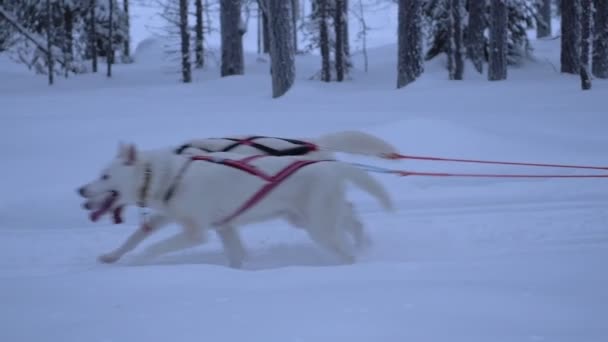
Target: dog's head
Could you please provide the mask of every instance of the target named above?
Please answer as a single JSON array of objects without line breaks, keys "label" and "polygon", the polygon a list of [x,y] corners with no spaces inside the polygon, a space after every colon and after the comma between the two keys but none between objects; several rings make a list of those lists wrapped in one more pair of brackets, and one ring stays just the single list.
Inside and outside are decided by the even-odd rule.
[{"label": "dog's head", "polygon": [[120,216],[122,208],[126,205],[137,203],[137,187],[139,182],[141,182],[141,166],[138,160],[138,152],[135,146],[131,144],[127,145],[120,144],[118,150],[117,156],[103,170],[98,178],[84,185],[76,191],[87,200],[84,204],[85,209],[91,210],[90,217],[92,221],[96,221],[105,214],[114,211],[114,221],[119,224],[122,220]]}]

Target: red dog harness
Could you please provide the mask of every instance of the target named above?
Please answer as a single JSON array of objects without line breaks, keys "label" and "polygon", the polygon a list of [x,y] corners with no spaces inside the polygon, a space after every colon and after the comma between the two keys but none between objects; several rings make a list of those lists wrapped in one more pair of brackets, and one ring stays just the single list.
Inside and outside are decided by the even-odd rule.
[{"label": "red dog harness", "polygon": [[[214,149],[205,148],[190,144],[185,144],[179,147],[175,151],[176,154],[182,154],[185,149],[192,148],[196,148],[208,153],[217,152],[228,152],[240,146],[250,146],[267,155],[274,156],[291,156],[304,155],[319,150],[318,146],[312,143],[300,140],[274,137],[258,136],[252,136],[243,139],[233,138],[218,138],[216,139],[226,140],[232,142],[225,146]],[[279,150],[256,142],[255,140],[269,138],[281,140],[292,144],[295,146],[288,148]]]},{"label": "red dog harness", "polygon": [[236,210],[235,212],[223,219],[214,223],[216,225],[222,225],[229,222],[259,202],[275,188],[290,176],[300,169],[308,165],[329,160],[298,160],[291,163],[272,176],[255,167],[249,163],[253,160],[268,156],[264,155],[256,155],[237,160],[231,159],[215,158],[207,156],[195,156],[190,158],[181,168],[174,182],[167,192],[164,199],[165,203],[171,199],[181,178],[189,166],[194,161],[204,161],[223,165],[237,169],[263,179],[267,182],[262,188],[255,193]]}]

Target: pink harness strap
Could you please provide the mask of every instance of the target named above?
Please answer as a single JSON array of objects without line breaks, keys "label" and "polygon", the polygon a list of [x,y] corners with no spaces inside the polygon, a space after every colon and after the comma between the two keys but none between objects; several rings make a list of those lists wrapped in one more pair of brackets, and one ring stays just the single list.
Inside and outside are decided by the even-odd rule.
[{"label": "pink harness strap", "polygon": [[[225,159],[220,159],[207,156],[192,156],[189,161],[205,161],[219,164],[238,169],[260,178],[268,182],[262,188],[255,193],[233,213],[225,218],[214,223],[216,225],[222,225],[229,222],[244,212],[252,207],[260,201],[271,191],[286,179],[300,169],[308,165],[329,160],[298,160],[293,162],[275,174],[270,175],[249,164],[252,161],[264,157],[268,157],[265,155],[254,155],[239,160]],[[166,197],[166,201],[169,200],[175,188],[172,186]],[[182,170],[181,175],[190,163],[187,163]]]}]

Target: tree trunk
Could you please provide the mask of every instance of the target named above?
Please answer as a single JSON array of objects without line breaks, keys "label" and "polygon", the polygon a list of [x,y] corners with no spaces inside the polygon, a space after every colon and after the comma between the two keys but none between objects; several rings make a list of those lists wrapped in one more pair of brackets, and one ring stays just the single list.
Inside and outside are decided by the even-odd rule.
[{"label": "tree trunk", "polygon": [[334,20],[335,42],[335,57],[336,79],[338,82],[342,82],[344,79],[344,47],[343,42],[344,38],[343,29],[343,6],[344,8],[343,0],[334,0],[335,2]]},{"label": "tree trunk", "polygon": [[195,31],[195,68],[204,68],[204,42],[203,19],[203,7],[202,0],[195,0],[195,14],[196,18]]},{"label": "tree trunk", "polygon": [[593,74],[595,77],[604,79],[608,78],[608,1],[604,0],[595,0],[594,30],[595,34],[593,46]]},{"label": "tree trunk", "polygon": [[397,88],[402,88],[417,79],[423,73],[422,36],[421,20],[422,14],[421,0],[399,0],[398,15],[398,67]]},{"label": "tree trunk", "polygon": [[185,83],[190,83],[192,80],[191,75],[190,52],[190,36],[188,24],[188,0],[180,0],[179,3],[180,25],[181,48],[182,70],[182,81]]},{"label": "tree trunk", "polygon": [[297,22],[298,18],[299,0],[291,0],[292,2],[291,8],[292,10],[292,21],[293,43],[293,47],[295,52],[297,53],[298,49],[298,31]]},{"label": "tree trunk", "polygon": [[566,73],[578,74],[580,70],[579,52],[580,42],[580,23],[578,9],[578,0],[561,1],[562,10],[561,25],[561,54],[560,58],[561,62],[561,72]]},{"label": "tree trunk", "polygon": [[449,38],[448,49],[448,58],[449,80],[462,80],[463,78],[464,64],[462,51],[463,43],[463,25],[462,14],[463,16],[462,0],[450,0],[449,10],[450,10]]},{"label": "tree trunk", "polygon": [[263,32],[262,36],[263,44],[263,53],[267,54],[270,50],[270,45],[269,38],[270,34],[269,29],[269,24],[268,15],[264,12],[263,11],[262,24],[262,30]]},{"label": "tree trunk", "polygon": [[552,0],[538,0],[541,2],[537,3],[538,8],[537,21],[536,19],[537,25],[537,38],[541,38],[550,37],[552,33],[551,16],[551,6]]},{"label": "tree trunk", "polygon": [[489,63],[488,78],[490,81],[505,80],[507,77],[507,52],[508,48],[507,41],[507,30],[508,20],[506,3],[502,0],[491,0],[490,32],[489,53]]},{"label": "tree trunk", "polygon": [[469,2],[469,21],[466,36],[467,53],[475,68],[479,73],[483,73],[483,63],[485,59],[484,45],[485,45],[484,31],[486,27],[486,6],[485,1],[474,0]]},{"label": "tree trunk", "polygon": [[329,35],[327,22],[328,14],[328,0],[317,0],[318,2],[317,10],[319,11],[317,18],[320,26],[319,29],[319,41],[322,60],[321,80],[327,82],[331,82],[330,60],[330,56]]},{"label": "tree trunk", "polygon": [[49,85],[53,85],[54,81],[54,64],[52,50],[52,37],[53,39],[52,30],[52,16],[53,18],[51,0],[47,0],[46,4],[47,6],[47,21],[46,25],[47,41],[47,57],[48,75],[48,79]]},{"label": "tree trunk", "polygon": [[352,62],[350,56],[349,31],[348,18],[349,8],[349,4],[348,0],[342,0],[343,4],[343,25],[342,29],[343,35],[343,43],[344,65],[345,71],[347,75],[352,66]]},{"label": "tree trunk", "polygon": [[295,78],[295,58],[294,43],[291,26],[293,22],[292,8],[293,2],[282,0],[267,0],[270,32],[270,51],[273,99],[283,95],[290,89],[294,82]]},{"label": "tree trunk", "polygon": [[590,90],[592,85],[589,70],[592,35],[591,33],[592,27],[592,0],[580,0],[581,12],[581,39],[580,62],[580,70],[581,86],[583,90]]},{"label": "tree trunk", "polygon": [[107,48],[106,58],[107,62],[107,77],[112,77],[112,68],[114,51],[113,46],[113,24],[114,0],[109,0],[109,28]]},{"label": "tree trunk", "polygon": [[91,50],[92,62],[92,70],[95,74],[98,70],[98,56],[97,45],[96,22],[96,11],[95,11],[97,4],[97,0],[91,0],[90,19],[90,30],[89,45]]},{"label": "tree trunk", "polygon": [[129,0],[123,0],[123,9],[125,17],[125,21],[126,35],[124,38],[124,47],[123,56],[124,62],[129,63],[131,62],[130,43],[130,28],[129,5]]},{"label": "tree trunk", "polygon": [[220,5],[221,37],[222,52],[221,73],[222,77],[233,75],[242,75],[244,72],[244,64],[242,38],[241,19],[240,17],[241,13],[241,0],[221,0]]},{"label": "tree trunk", "polygon": [[72,7],[64,4],[64,33],[65,37],[63,47],[63,52],[65,64],[65,76],[67,77],[70,69],[73,58],[73,31],[74,13]]}]

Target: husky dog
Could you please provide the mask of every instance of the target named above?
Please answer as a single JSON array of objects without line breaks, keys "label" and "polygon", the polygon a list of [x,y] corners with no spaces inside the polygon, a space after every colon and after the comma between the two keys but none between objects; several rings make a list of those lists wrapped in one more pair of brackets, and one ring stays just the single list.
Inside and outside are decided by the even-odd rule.
[{"label": "husky dog", "polygon": [[304,160],[292,157],[252,156],[244,158],[241,154],[227,153],[214,153],[207,156],[184,156],[167,149],[151,151],[138,151],[134,145],[120,145],[116,158],[101,172],[101,177],[77,189],[80,195],[87,198],[103,198],[99,203],[95,203],[92,220],[122,206],[133,205],[154,209],[157,213],[114,251],[100,256],[101,262],[114,262],[133,249],[149,235],[171,222],[177,222],[182,228],[181,232],[148,248],[148,254],[157,255],[192,247],[205,242],[207,230],[213,229],[217,231],[231,267],[241,267],[245,253],[236,227],[275,218],[284,218],[293,225],[305,230],[313,241],[338,256],[343,262],[352,263],[356,257],[348,239],[349,229],[356,220],[345,196],[345,186],[348,181],[376,198],[386,210],[390,210],[392,206],[390,197],[381,184],[364,171],[346,163],[332,160]]}]

